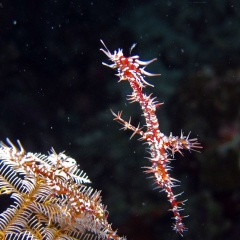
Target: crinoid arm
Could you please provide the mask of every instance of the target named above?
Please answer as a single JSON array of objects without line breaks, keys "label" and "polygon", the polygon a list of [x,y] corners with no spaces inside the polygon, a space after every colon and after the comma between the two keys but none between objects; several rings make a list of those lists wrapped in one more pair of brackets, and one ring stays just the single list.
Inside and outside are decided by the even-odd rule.
[{"label": "crinoid arm", "polygon": [[90,181],[85,172],[79,169],[75,159],[68,156],[63,152],[58,154],[52,148],[48,155],[26,152],[18,140],[19,149],[8,139],[8,146],[1,142],[0,149],[0,195],[9,194],[15,202],[0,215],[0,238],[5,239],[22,239],[26,240],[59,239],[80,239],[84,240],[103,239],[109,239],[120,240],[124,238],[118,236],[116,232],[112,230],[111,225],[107,222],[108,213],[101,201],[100,191],[95,190],[87,185]]}]

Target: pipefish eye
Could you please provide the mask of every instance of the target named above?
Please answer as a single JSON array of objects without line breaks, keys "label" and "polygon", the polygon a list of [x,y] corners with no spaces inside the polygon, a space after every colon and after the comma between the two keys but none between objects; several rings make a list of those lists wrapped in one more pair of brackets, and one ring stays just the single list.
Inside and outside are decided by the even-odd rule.
[{"label": "pipefish eye", "polygon": [[65,154],[61,153],[57,156],[59,157],[61,161],[66,161],[67,157]]},{"label": "pipefish eye", "polygon": [[67,157],[64,162],[67,166],[67,164],[70,166],[76,165],[76,160],[75,160],[72,158]]},{"label": "pipefish eye", "polygon": [[72,167],[75,167],[77,165],[76,160],[72,158],[65,155],[66,154],[61,153],[60,155],[59,153],[59,157],[61,161],[61,164],[64,168],[69,169]]}]

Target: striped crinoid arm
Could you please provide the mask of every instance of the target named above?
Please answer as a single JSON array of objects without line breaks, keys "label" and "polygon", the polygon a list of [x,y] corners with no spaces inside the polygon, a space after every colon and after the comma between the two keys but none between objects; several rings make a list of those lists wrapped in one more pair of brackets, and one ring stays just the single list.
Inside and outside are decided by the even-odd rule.
[{"label": "striped crinoid arm", "polygon": [[157,188],[163,189],[166,193],[171,206],[171,210],[173,213],[175,221],[173,228],[175,230],[181,235],[187,230],[181,219],[185,218],[179,212],[183,210],[181,206],[186,201],[178,201],[177,196],[182,194],[175,195],[172,190],[176,185],[177,180],[171,177],[169,173],[170,167],[169,165],[175,153],[178,152],[183,155],[182,150],[186,149],[195,151],[201,147],[196,138],[192,139],[189,139],[189,135],[185,137],[182,132],[180,137],[176,137],[171,135],[167,136],[160,131],[159,123],[156,114],[156,109],[163,104],[156,101],[152,96],[152,94],[148,95],[143,93],[143,89],[148,86],[154,87],[145,80],[145,76],[158,76],[161,74],[153,74],[145,71],[146,66],[156,60],[144,61],[139,60],[139,56],[124,57],[122,49],[120,49],[112,54],[107,48],[105,44],[101,41],[105,48],[106,49],[99,49],[104,52],[113,63],[110,65],[103,63],[104,65],[117,70],[120,81],[124,80],[128,81],[132,90],[132,94],[128,96],[127,100],[131,102],[138,102],[143,112],[143,116],[145,120],[145,131],[141,126],[134,127],[130,121],[126,121],[121,117],[122,112],[115,113],[111,110],[115,118],[114,119],[122,125],[124,130],[128,129],[133,131],[133,135],[137,134],[141,136],[140,140],[146,141],[148,145],[148,152],[151,154],[149,158],[151,165],[147,167],[145,172],[148,173],[153,174]]},{"label": "striped crinoid arm", "polygon": [[18,238],[25,239],[82,239],[86,240],[101,239],[109,239],[120,240],[124,238],[118,236],[116,232],[111,227],[107,220],[108,214],[106,207],[102,204],[100,192],[86,185],[90,181],[85,173],[79,169],[75,160],[63,153],[58,154],[52,149],[49,155],[35,154],[25,151],[18,140],[19,149],[7,139],[9,146],[1,143],[0,150],[0,194],[9,194],[15,203],[0,214],[0,238],[9,239],[14,239]]}]

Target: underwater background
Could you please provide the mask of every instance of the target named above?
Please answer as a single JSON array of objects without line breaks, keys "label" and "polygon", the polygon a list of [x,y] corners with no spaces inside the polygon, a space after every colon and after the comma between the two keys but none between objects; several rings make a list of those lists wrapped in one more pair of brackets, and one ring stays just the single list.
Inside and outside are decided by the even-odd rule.
[{"label": "underwater background", "polygon": [[[129,104],[125,97],[132,92],[126,81],[119,83],[114,71],[101,64],[109,61],[101,51],[101,38],[111,52],[123,47],[125,56],[129,56],[129,50],[133,43],[137,43],[131,55],[139,55],[141,60],[149,60],[155,57],[159,59],[148,67],[146,71],[163,74],[159,77],[146,78],[155,88],[147,87],[145,91],[156,96],[158,101],[165,103],[158,110],[161,131],[166,134],[180,135],[181,130],[186,134],[191,131],[191,138],[197,137],[203,146],[201,153],[194,152],[175,155],[176,161],[171,162],[172,169],[171,176],[181,181],[180,187],[174,188],[174,194],[185,191],[180,200],[188,199],[183,215],[190,215],[184,221],[189,230],[184,235],[184,239],[225,240],[240,239],[240,42],[240,2],[236,0],[220,1],[177,1],[151,0],[139,2],[135,0],[109,1],[86,1],[82,0],[64,1],[2,1],[0,5],[0,138],[3,142],[7,136],[14,143],[18,138],[27,151],[46,153],[53,147],[58,152],[66,150],[66,154],[76,159],[92,181],[92,187],[102,190],[103,202],[108,206],[109,220],[121,236],[126,236],[130,240],[183,239],[171,229],[172,221],[172,213],[168,211],[170,205],[165,194],[153,189],[153,179],[147,179],[141,167],[150,165],[145,148],[136,136],[129,140],[132,133],[128,131],[119,131],[120,126],[113,119],[110,109],[116,112],[122,110],[124,119],[132,118],[132,122],[136,127],[139,122],[144,125],[139,106],[135,103]],[[9,205],[6,199],[1,204],[1,211]]]}]

